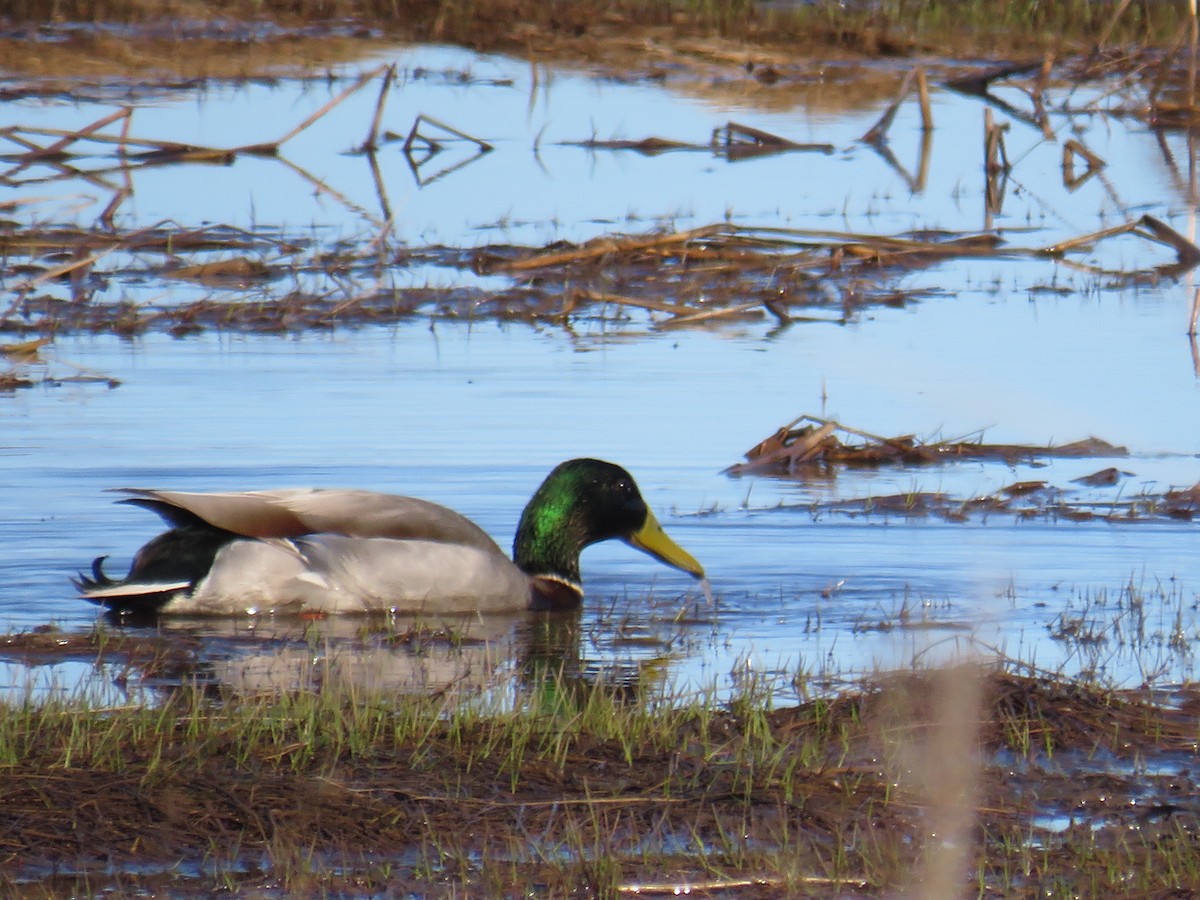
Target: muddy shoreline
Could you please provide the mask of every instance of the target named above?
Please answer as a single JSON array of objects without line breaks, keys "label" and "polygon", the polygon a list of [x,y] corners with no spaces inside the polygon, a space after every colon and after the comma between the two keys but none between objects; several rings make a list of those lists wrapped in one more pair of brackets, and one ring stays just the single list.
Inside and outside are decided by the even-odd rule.
[{"label": "muddy shoreline", "polygon": [[[1147,895],[1200,886],[1177,867],[1192,855],[1200,815],[1193,769],[1195,691],[1121,692],[993,667],[877,676],[804,705],[776,709],[749,694],[718,711],[690,705],[660,708],[654,727],[604,684],[557,684],[558,700],[542,709],[475,719],[421,701],[417,711],[384,701],[200,696],[180,687],[157,710],[9,709],[0,728],[7,744],[0,877],[10,891],[151,890],[187,895],[232,885],[264,896],[507,893],[515,884],[540,896],[616,896],[658,884],[663,891],[689,886],[702,896],[774,897],[782,892],[882,896],[966,868],[982,896],[1036,896],[1049,889],[1088,893],[1116,871],[1134,868]],[[92,637],[103,659],[163,660],[154,638]],[[53,634],[7,637],[4,651],[45,654]],[[921,754],[949,747],[962,770],[928,768]],[[970,836],[965,854],[938,839],[948,828]],[[252,735],[245,724],[250,716],[277,724]]]}]

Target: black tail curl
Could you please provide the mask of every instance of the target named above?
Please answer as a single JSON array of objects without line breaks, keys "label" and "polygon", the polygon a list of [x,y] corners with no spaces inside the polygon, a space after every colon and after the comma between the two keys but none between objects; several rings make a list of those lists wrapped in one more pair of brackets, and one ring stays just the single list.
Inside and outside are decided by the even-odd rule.
[{"label": "black tail curl", "polygon": [[[239,539],[239,535],[196,521],[172,528],[152,539],[135,553],[128,576],[122,579],[109,578],[102,567],[108,556],[98,556],[92,563],[90,576],[82,571],[71,581],[76,589],[88,600],[119,614],[149,614],[159,609],[182,590],[189,590],[207,575],[219,551],[230,542]],[[121,587],[128,587],[128,593],[122,593]],[[161,591],[154,588],[170,584]],[[100,596],[89,595],[100,591]]]},{"label": "black tail curl", "polygon": [[82,593],[99,588],[112,586],[118,583],[107,576],[103,569],[103,564],[109,556],[104,555],[95,558],[91,565],[91,578],[81,572],[77,576],[72,578],[71,582],[76,589]]}]

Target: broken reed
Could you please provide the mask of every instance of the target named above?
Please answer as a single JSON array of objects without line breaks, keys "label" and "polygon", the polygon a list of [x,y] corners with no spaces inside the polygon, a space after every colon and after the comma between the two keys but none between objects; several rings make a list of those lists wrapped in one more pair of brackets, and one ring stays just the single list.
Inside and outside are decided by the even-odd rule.
[{"label": "broken reed", "polygon": [[[895,290],[872,296],[859,285],[855,269],[870,267],[873,282],[882,266],[906,269],[954,256],[1064,258],[1108,237],[1132,233],[1174,249],[1177,262],[1134,271],[1111,271],[1070,260],[1068,264],[1119,283],[1178,276],[1200,262],[1200,248],[1151,215],[1042,248],[1012,248],[991,231],[935,241],[873,235],[713,225],[684,232],[637,237],[607,236],[570,249],[480,248],[469,255],[476,270],[514,275],[513,288],[482,297],[465,290],[345,293],[345,282],[327,279],[331,254],[319,249],[307,258],[299,254],[308,239],[283,240],[230,228],[186,230],[162,223],[123,233],[114,216],[132,193],[128,178],[138,167],[252,155],[277,156],[286,143],[371,81],[381,81],[374,116],[357,151],[369,158],[384,218],[369,215],[327,185],[281,159],[318,190],[365,217],[379,233],[363,255],[340,251],[334,264],[343,274],[358,271],[375,282],[385,257],[392,210],[371,154],[382,138],[400,139],[380,132],[384,105],[397,71],[393,64],[364,73],[307,118],[274,140],[233,147],[207,147],[131,136],[131,109],[111,113],[74,132],[14,125],[0,128],[0,142],[15,146],[5,178],[17,184],[32,169],[47,164],[74,178],[74,155],[112,149],[112,172],[124,175],[124,185],[91,177],[114,192],[95,229],[0,228],[0,250],[48,262],[12,283],[12,298],[0,310],[0,329],[20,334],[90,330],[132,335],[155,327],[181,336],[210,326],[272,331],[396,320],[414,315],[422,305],[468,309],[473,318],[493,312],[503,318],[565,321],[587,306],[638,307],[671,316],[654,324],[666,328],[774,316],[783,326],[797,320],[789,306],[837,305],[831,291],[842,290],[843,320],[864,303],[905,301]],[[910,70],[894,100],[860,141],[879,153],[917,192],[925,186],[933,123],[925,72],[920,67]],[[260,294],[245,301],[205,298],[189,305],[96,304],[99,276],[121,263],[112,254],[147,250],[169,254],[160,274],[216,288],[255,288]],[[576,146],[653,153],[701,150],[729,158],[802,151],[831,153],[832,144],[805,144],[730,121],[706,145],[653,137],[633,142],[588,140]],[[417,184],[428,184],[492,149],[486,142],[419,113],[402,147]],[[1054,59],[1047,53],[1040,62],[1003,65],[945,82],[948,88],[987,99],[993,83],[1035,72],[1033,113],[1009,113],[1044,128],[1049,121],[1042,100]],[[916,173],[906,171],[888,151],[887,132],[899,106],[915,88],[922,115],[923,139]],[[1010,164],[1004,151],[1003,129],[985,106],[986,209],[1001,212]],[[1105,161],[1074,139],[1063,143],[1063,184],[1071,191],[1101,170]],[[448,139],[475,145],[475,156],[429,172],[424,169]],[[179,259],[181,251],[204,252],[214,248],[257,254],[187,264]],[[587,268],[625,265],[627,292],[613,293],[608,279]],[[1076,80],[1096,77],[1088,61],[1067,65]],[[270,282],[286,285],[304,277],[305,288],[280,297]],[[70,304],[62,303],[57,288],[70,290]],[[441,264],[462,265],[452,251]],[[705,297],[705,306],[689,305],[688,297]],[[1172,68],[1170,55],[1158,67],[1161,74]],[[0,390],[22,386],[10,377]],[[539,272],[536,286],[524,276]],[[1191,330],[1200,311],[1199,292]],[[407,253],[389,261],[406,262]]]},{"label": "broken reed", "polygon": [[[164,305],[92,302],[97,287],[91,280],[70,278],[71,304],[47,292],[62,266],[54,266],[15,285],[12,298],[0,310],[0,332],[22,335],[90,331],[134,334],[153,329],[180,335],[211,328],[281,331],[394,321],[418,315],[563,322],[584,316],[602,317],[605,309],[640,308],[669,316],[653,325],[664,328],[773,316],[783,324],[807,320],[794,310],[841,311],[842,322],[869,303],[903,304],[905,296],[879,277],[885,269],[901,272],[959,257],[1062,259],[1073,268],[1125,284],[1178,276],[1200,263],[1200,247],[1148,214],[1140,219],[1044,247],[1008,247],[997,234],[969,234],[938,240],[801,229],[742,227],[724,223],[678,232],[606,236],[578,245],[525,248],[491,245],[471,250],[432,248],[396,251],[390,259],[397,264],[419,259],[513,277],[511,288],[485,291],[462,287],[398,288],[335,293],[294,290],[278,296],[271,285],[304,276],[324,278],[331,259],[319,249],[306,256],[304,242],[224,228],[187,230],[153,227],[115,234],[70,228],[0,232],[0,249],[35,259],[61,247],[73,270],[89,270],[118,250],[165,256],[155,273],[218,287],[255,286],[257,292],[244,299],[202,299],[189,303]],[[1112,270],[1072,259],[1103,239],[1129,234],[1173,249],[1175,261],[1140,269]],[[340,251],[336,261],[339,273],[375,277],[381,257],[374,244],[359,252]],[[184,250],[199,254],[215,246],[255,255],[182,265]],[[611,271],[623,270],[622,294],[611,292]],[[829,315],[812,321],[836,321]]]}]

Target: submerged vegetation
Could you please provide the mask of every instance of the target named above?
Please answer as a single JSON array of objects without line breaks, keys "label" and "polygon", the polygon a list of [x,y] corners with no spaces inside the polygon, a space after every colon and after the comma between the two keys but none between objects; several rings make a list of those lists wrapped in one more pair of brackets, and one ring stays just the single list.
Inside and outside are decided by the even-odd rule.
[{"label": "submerged vegetation", "polygon": [[[777,686],[749,677],[729,699],[670,697],[547,673],[502,701],[431,696],[397,698],[342,689],[239,695],[186,679],[154,705],[98,706],[80,697],[0,704],[0,774],[4,778],[0,878],[10,896],[68,891],[253,889],[266,896],[401,893],[428,895],[564,896],[691,891],[702,896],[759,897],[844,891],[882,897],[917,884],[998,897],[1200,889],[1195,843],[1200,813],[1191,759],[1197,747],[1194,692],[1119,692],[996,667],[966,666],[874,676],[841,692],[784,707],[771,701]],[[152,644],[98,633],[92,639],[102,657],[128,653],[153,666]]]}]

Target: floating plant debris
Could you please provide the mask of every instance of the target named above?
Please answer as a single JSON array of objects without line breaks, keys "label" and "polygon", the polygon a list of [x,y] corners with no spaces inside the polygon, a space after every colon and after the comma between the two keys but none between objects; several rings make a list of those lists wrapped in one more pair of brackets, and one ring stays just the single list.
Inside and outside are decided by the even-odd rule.
[{"label": "floating plant debris", "polygon": [[[746,461],[726,468],[725,473],[734,476],[753,475],[805,480],[837,467],[927,466],[964,461],[993,461],[1009,466],[1022,463],[1042,466],[1049,459],[1128,458],[1128,449],[1094,437],[1068,443],[1043,445],[984,443],[980,438],[924,441],[910,435],[886,437],[806,414],[785,425],[746,452]],[[1017,481],[980,496],[956,496],[948,492],[914,490],[901,493],[775,505],[771,509],[799,509],[813,514],[931,516],[951,521],[966,521],[973,515],[1003,513],[1026,519],[1134,521],[1191,520],[1200,509],[1200,483],[1192,487],[1155,492],[1144,489],[1130,496],[1099,497],[1094,489],[1116,488],[1136,474],[1111,466],[1071,480],[1070,486],[1056,486],[1045,480]]]},{"label": "floating plant debris", "polygon": [[912,435],[884,437],[809,415],[803,415],[782,427],[746,452],[746,462],[735,464],[724,471],[730,475],[761,474],[787,476],[795,474],[805,467],[832,466],[928,465],[957,460],[994,460],[1010,463],[1044,458],[1113,457],[1129,456],[1127,449],[1094,437],[1065,444],[1049,445],[990,444],[978,439],[923,441]]}]

